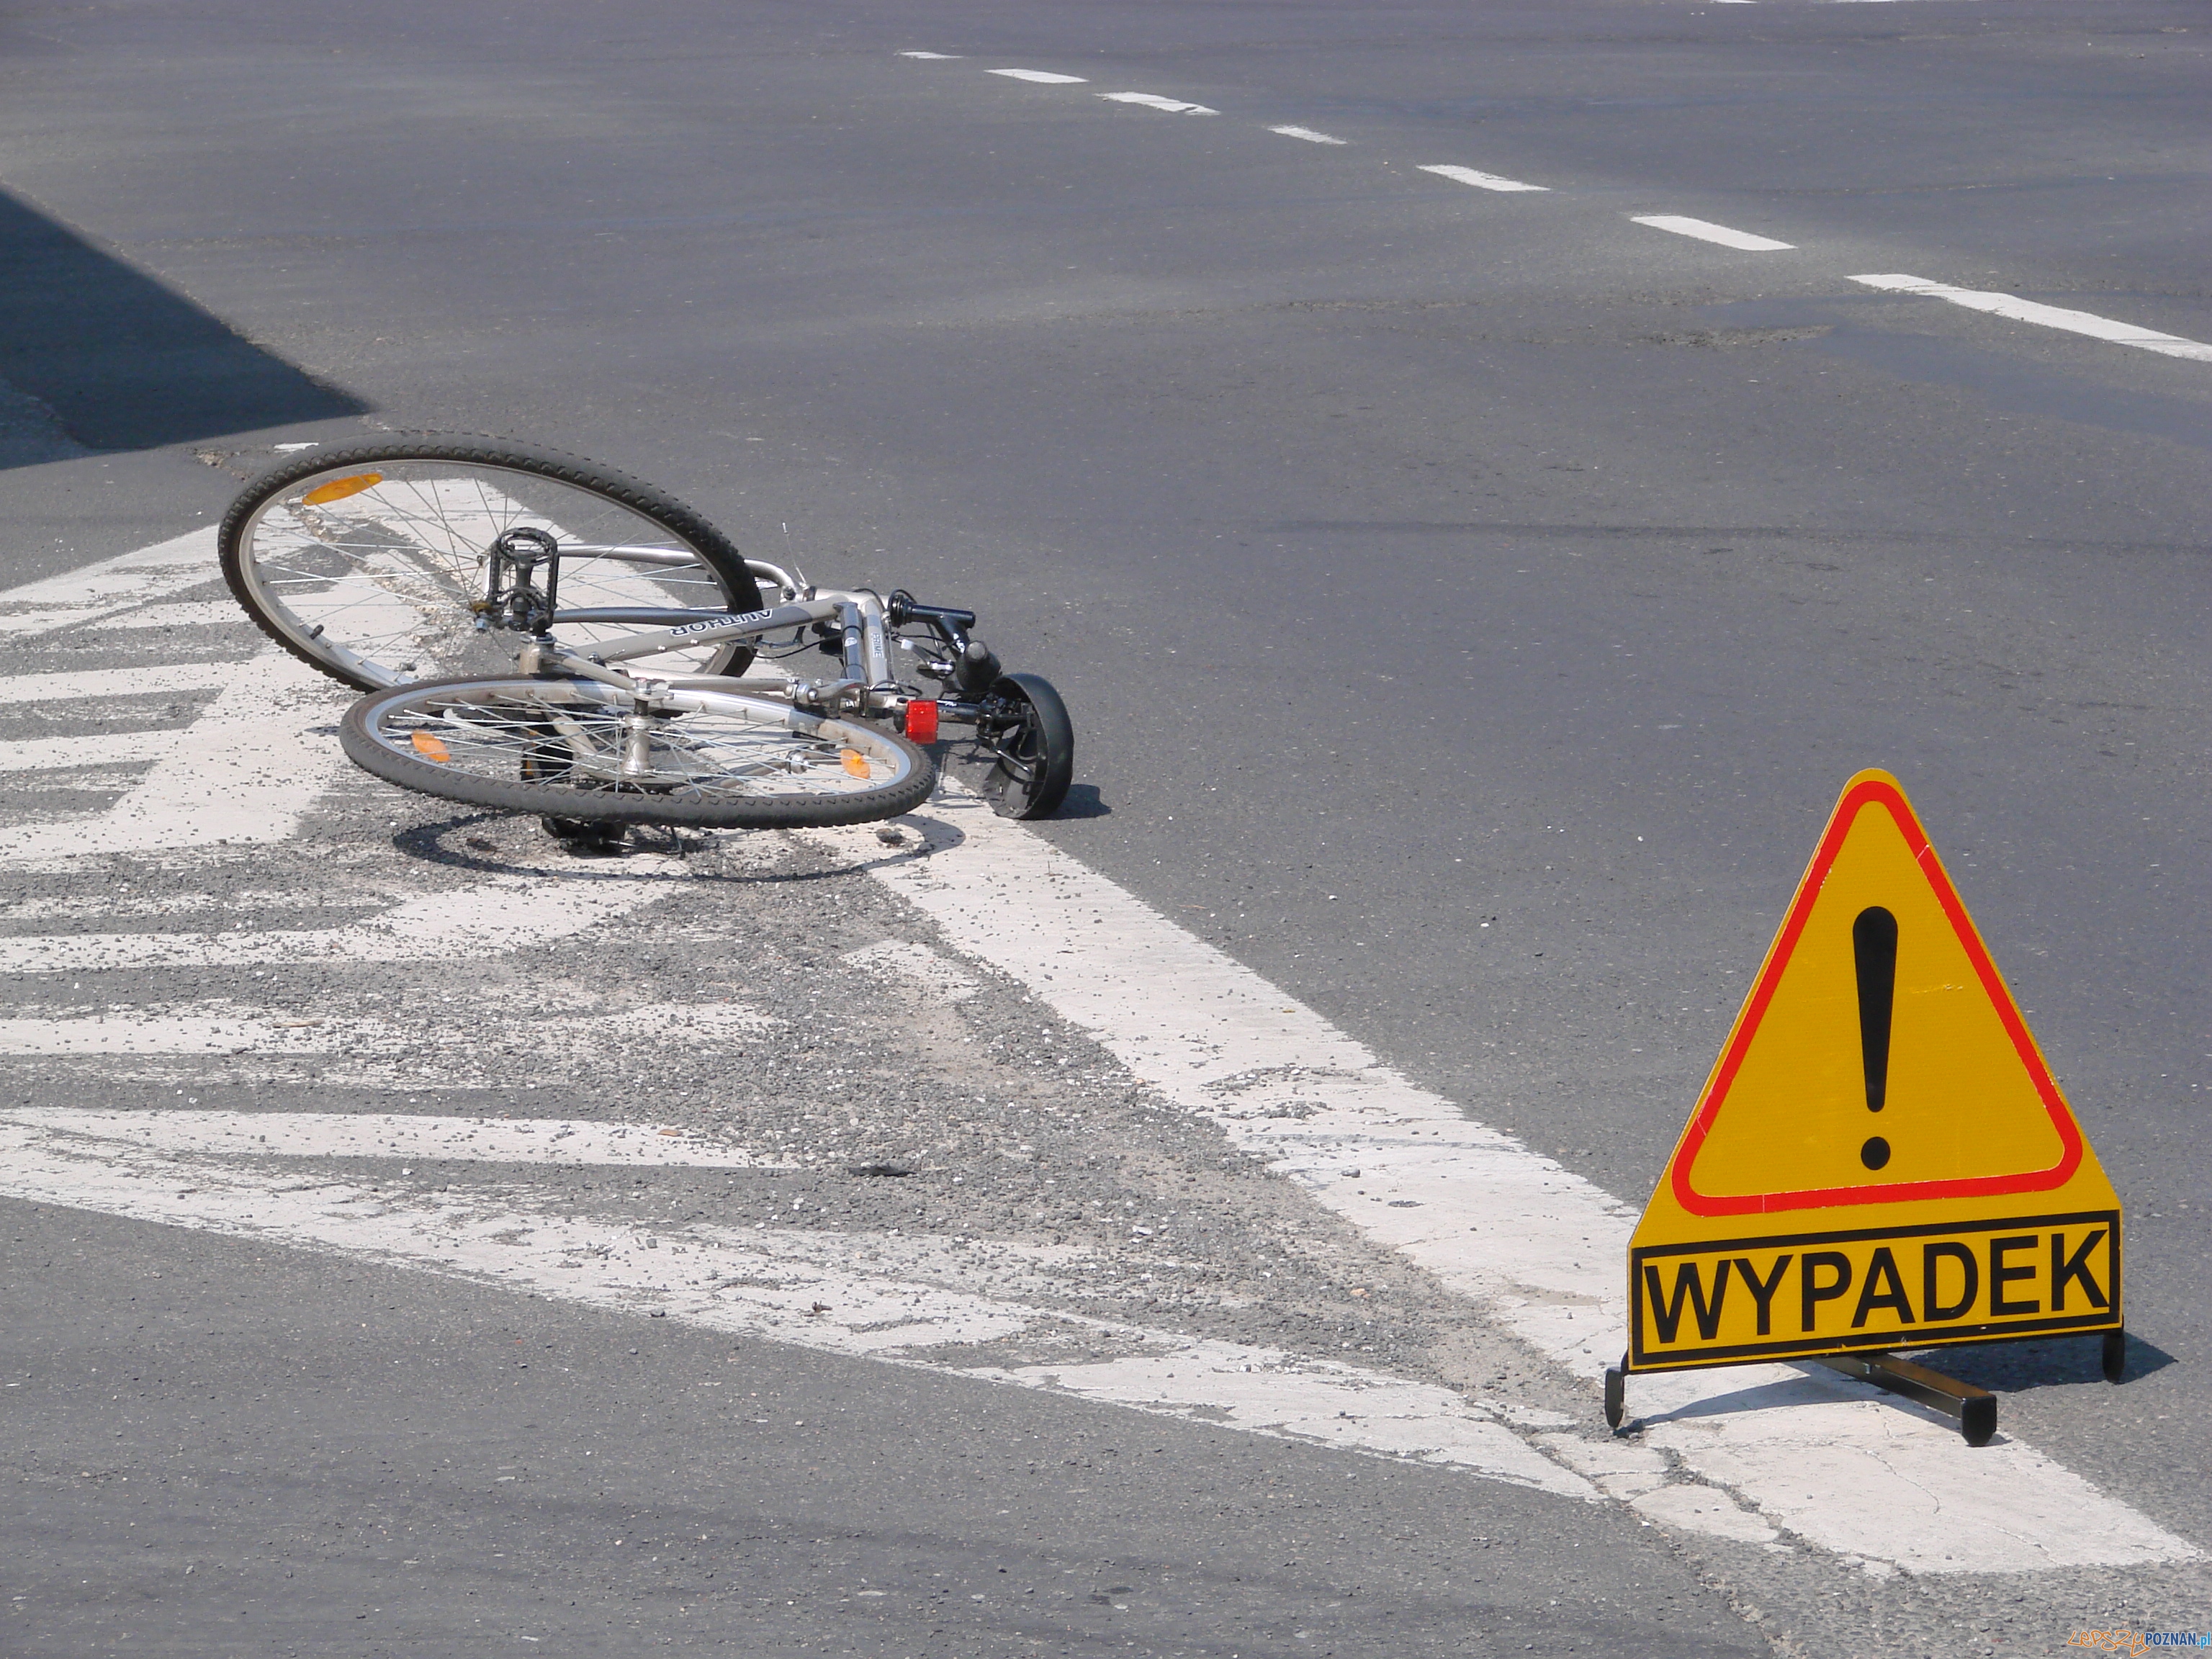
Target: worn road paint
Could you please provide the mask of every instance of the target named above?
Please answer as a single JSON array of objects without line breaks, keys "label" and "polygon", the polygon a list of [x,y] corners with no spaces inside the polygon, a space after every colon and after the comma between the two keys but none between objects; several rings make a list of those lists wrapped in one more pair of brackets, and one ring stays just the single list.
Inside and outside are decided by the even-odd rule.
[{"label": "worn road paint", "polygon": [[1794,251],[1795,245],[1687,216],[1670,215],[1632,216],[1632,222],[1742,251]]},{"label": "worn road paint", "polygon": [[171,629],[179,627],[234,626],[240,620],[240,608],[234,602],[226,599],[151,605],[83,624],[88,630]]},{"label": "worn road paint", "polygon": [[218,580],[216,526],[209,526],[152,546],[0,592],[0,636],[40,633],[88,623]]},{"label": "worn road paint", "polygon": [[[107,1059],[130,1055],[191,1056],[355,1054],[435,1054],[441,1043],[434,1019],[353,1018],[270,1019],[231,1006],[205,1005],[163,1012],[144,1009],[88,1015],[0,1018],[0,1056]],[[652,1002],[612,1012],[568,1018],[532,1017],[529,1028],[532,1048],[549,1060],[585,1060],[620,1042],[660,1038],[696,1042],[753,1034],[778,1023],[757,1011],[735,1004]]]},{"label": "worn road paint", "polygon": [[526,1164],[777,1169],[799,1167],[690,1134],[639,1125],[581,1120],[521,1120],[372,1113],[241,1112],[212,1109],[99,1109],[19,1108],[0,1112],[0,1122],[172,1154],[313,1158],[368,1157]]},{"label": "worn road paint", "polygon": [[[0,1119],[0,1194],[350,1255],[617,1311],[656,1313],[732,1334],[1046,1391],[1344,1450],[1432,1464],[1573,1498],[1595,1499],[1594,1486],[1533,1448],[1492,1408],[1441,1387],[1285,1352],[1080,1317],[929,1282],[851,1269],[840,1257],[866,1251],[869,1242],[793,1231],[659,1231],[555,1213],[527,1188],[421,1193],[221,1167],[112,1144],[91,1151],[74,1134]],[[1033,1349],[1065,1346],[1066,1359],[1010,1366],[945,1350],[1018,1337]],[[908,1256],[909,1272],[930,1265]]]},{"label": "worn road paint", "polygon": [[[137,853],[217,843],[270,845],[285,842],[342,763],[334,743],[310,738],[311,731],[334,724],[346,698],[332,683],[271,645],[246,661],[202,665],[191,671],[131,670],[27,676],[0,681],[0,699],[127,696],[158,690],[221,686],[211,705],[190,726],[161,733],[162,744],[141,781],[102,815],[0,827],[0,866],[51,868],[74,860],[95,845],[104,853]],[[35,763],[63,765],[71,738],[43,739]],[[88,757],[132,747],[126,740],[99,737],[85,741]]]},{"label": "worn road paint", "polygon": [[1453,164],[1424,164],[1418,169],[1475,187],[1498,192],[1547,192],[1550,187],[1530,184]]},{"label": "worn road paint", "polygon": [[1015,69],[998,69],[988,71],[994,75],[1040,84],[1084,84],[1085,78],[1051,72]]},{"label": "worn road paint", "polygon": [[262,933],[27,935],[0,938],[0,973],[48,975],[218,965],[256,965],[342,962],[383,963],[444,962],[485,958],[566,938],[657,901],[670,890],[660,883],[616,875],[550,882],[539,877],[488,875],[464,892],[437,891],[337,929]]},{"label": "worn road paint", "polygon": [[[1635,1211],[1387,1067],[1353,1037],[1109,881],[951,784],[926,811],[903,820],[921,833],[921,847],[889,853],[869,831],[805,831],[817,843],[836,848],[931,917],[952,946],[1010,975],[1093,1037],[1168,1100],[1217,1122],[1239,1147],[1262,1156],[1377,1242],[1401,1252],[1549,1358],[1594,1382],[1626,1343],[1625,1259]],[[1634,1380],[1632,1409],[1675,1438],[1684,1462],[1813,1542],[1924,1574],[2197,1559],[2200,1552],[2015,1440],[1972,1449],[1947,1420],[1826,1370],[1762,1367]],[[1831,1477],[1818,1505],[1804,1503],[1805,1470],[1816,1454]]]},{"label": "worn road paint", "polygon": [[1854,275],[1850,280],[1876,289],[1938,298],[1961,307],[2177,357],[2212,362],[2212,345],[2079,311],[2030,301],[2006,293],[1965,289],[1903,274]]},{"label": "worn road paint", "polygon": [[949,957],[920,942],[885,940],[842,953],[841,960],[854,966],[885,974],[945,1003],[957,1003],[972,999],[981,988],[978,981]]}]

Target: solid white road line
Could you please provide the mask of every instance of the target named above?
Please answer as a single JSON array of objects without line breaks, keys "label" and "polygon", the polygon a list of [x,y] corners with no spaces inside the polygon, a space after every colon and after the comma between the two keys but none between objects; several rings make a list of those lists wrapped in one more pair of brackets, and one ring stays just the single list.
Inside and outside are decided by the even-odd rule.
[{"label": "solid white road line", "polygon": [[2212,362],[2212,345],[2078,311],[2029,301],[2007,293],[1965,289],[1903,274],[1854,275],[1850,280],[1876,289],[1939,298],[1960,306],[2015,320],[2028,322],[2184,359]]},{"label": "solid white road line", "polygon": [[1018,69],[996,69],[988,72],[999,76],[1040,84],[1084,84],[1085,78],[1055,73]]},{"label": "solid white road line", "polygon": [[[866,831],[811,831],[933,918],[953,947],[1004,971],[1094,1037],[1166,1098],[1218,1124],[1236,1145],[1264,1157],[1379,1243],[1401,1252],[1551,1358],[1594,1382],[1626,1345],[1625,1260],[1636,1211],[1393,1072],[1344,1031],[1086,866],[951,786],[914,823],[923,846],[890,854]],[[2028,1570],[2070,1564],[2195,1559],[2200,1552],[2015,1440],[1970,1449],[1948,1421],[1821,1369],[1769,1365],[1631,1379],[1632,1407],[1691,1468],[1816,1544],[1919,1572]],[[1808,1469],[1821,1470],[1820,1501],[1808,1503]]]},{"label": "solid white road line", "polygon": [[[243,659],[108,669],[49,672],[0,678],[0,697],[11,704],[75,700],[93,702],[124,698],[220,689],[244,665]],[[48,622],[44,632],[57,625]]]},{"label": "solid white road line", "polygon": [[169,750],[177,733],[167,729],[137,732],[89,734],[78,737],[25,739],[12,743],[0,750],[0,772],[91,768],[153,762]]},{"label": "solid white road line", "polygon": [[[334,744],[309,737],[312,729],[332,722],[345,700],[333,683],[271,646],[246,661],[165,671],[155,668],[15,677],[0,682],[0,702],[12,697],[99,699],[204,686],[211,672],[222,690],[198,721],[167,733],[158,756],[137,785],[102,814],[89,817],[18,823],[0,828],[0,867],[64,868],[88,853],[139,853],[216,843],[271,845],[291,838],[301,815],[327,785],[341,761]],[[39,758],[67,751],[69,738],[43,739]],[[95,737],[85,746],[97,755],[107,741]]]},{"label": "solid white road line", "polygon": [[99,629],[143,629],[160,628],[238,625],[246,620],[237,603],[227,599],[218,601],[196,601],[149,605],[130,611],[104,617],[85,626]]},{"label": "solid white road line", "polygon": [[1345,145],[1347,141],[1313,130],[1296,125],[1277,125],[1268,129],[1273,132],[1312,143],[1328,145]]},{"label": "solid white road line", "polygon": [[1654,216],[1632,216],[1633,222],[1743,251],[1793,251],[1795,245],[1747,233],[1708,222],[1680,216],[1657,215]]},{"label": "solid white road line", "polygon": [[1419,170],[1441,176],[1472,186],[1498,192],[1546,192],[1550,187],[1530,184],[1481,172],[1465,167],[1446,164],[1420,165]]},{"label": "solid white road line", "polygon": [[1095,94],[1103,100],[1123,104],[1140,106],[1167,112],[1212,114],[1219,112],[1206,106],[1143,93],[1126,92]]},{"label": "solid white road line", "polygon": [[[0,1120],[0,1194],[350,1255],[623,1312],[654,1312],[735,1335],[1046,1391],[1338,1449],[1427,1463],[1575,1498],[1596,1499],[1593,1485],[1529,1446],[1495,1408],[1445,1389],[1304,1356],[1082,1317],[848,1265],[868,1243],[814,1232],[696,1229],[665,1232],[554,1213],[528,1189],[421,1194],[188,1163],[136,1147],[98,1146],[52,1129]],[[963,1363],[945,1349],[1015,1336],[1033,1348],[1065,1347],[1066,1359],[1015,1366]],[[1103,1346],[1139,1352],[1100,1357]]]},{"label": "solid white road line", "polygon": [[519,1120],[367,1113],[337,1114],[175,1109],[122,1110],[21,1108],[0,1112],[0,1122],[173,1154],[311,1157],[367,1157],[556,1165],[792,1169],[797,1166],[673,1129],[586,1120]]},{"label": "solid white road line", "polygon": [[[71,1059],[149,1056],[416,1055],[446,1060],[457,1046],[435,1015],[387,1018],[325,1018],[284,1020],[240,1012],[235,1005],[206,1005],[163,1012],[143,1009],[64,1017],[0,1018],[0,1056]],[[755,1035],[782,1022],[738,1003],[655,1003],[612,1012],[557,1018],[546,1009],[533,1010],[529,1030],[532,1050],[545,1060],[580,1060],[627,1042],[702,1043]]]},{"label": "solid white road line", "polygon": [[663,883],[618,875],[553,880],[538,876],[487,875],[464,890],[428,892],[370,918],[335,929],[222,933],[122,933],[0,937],[0,974],[46,975],[212,966],[271,965],[331,962],[405,963],[480,959],[567,938],[655,902],[672,890]]},{"label": "solid white road line", "polygon": [[48,631],[60,627],[94,621],[218,579],[216,526],[210,526],[139,550],[0,592],[0,636]]}]

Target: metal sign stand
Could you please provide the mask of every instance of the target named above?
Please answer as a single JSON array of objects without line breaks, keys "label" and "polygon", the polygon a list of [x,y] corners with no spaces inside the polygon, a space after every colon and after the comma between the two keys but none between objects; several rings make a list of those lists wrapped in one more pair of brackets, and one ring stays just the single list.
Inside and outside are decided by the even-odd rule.
[{"label": "metal sign stand", "polygon": [[[1945,1413],[1957,1421],[1968,1446],[1988,1445],[1996,1431],[1998,1396],[1978,1386],[1959,1381],[1892,1353],[1877,1352],[1813,1357],[1809,1360]],[[1620,1365],[1606,1370],[1603,1389],[1604,1413],[1608,1426],[1618,1431],[1626,1417],[1626,1355]],[[2101,1334],[2101,1374],[2109,1383],[2118,1384],[2124,1378],[2125,1331],[2115,1329]]]}]

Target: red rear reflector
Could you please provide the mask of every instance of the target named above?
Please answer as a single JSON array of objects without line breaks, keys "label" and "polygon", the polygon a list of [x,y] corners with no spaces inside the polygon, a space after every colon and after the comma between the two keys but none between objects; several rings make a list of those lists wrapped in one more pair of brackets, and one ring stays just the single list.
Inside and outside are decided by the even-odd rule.
[{"label": "red rear reflector", "polygon": [[911,741],[922,745],[939,740],[939,704],[934,700],[914,700],[906,704],[905,733]]}]

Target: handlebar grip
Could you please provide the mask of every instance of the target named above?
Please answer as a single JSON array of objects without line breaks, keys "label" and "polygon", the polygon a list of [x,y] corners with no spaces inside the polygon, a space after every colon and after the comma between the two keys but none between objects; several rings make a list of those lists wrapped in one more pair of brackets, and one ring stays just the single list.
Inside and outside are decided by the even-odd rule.
[{"label": "handlebar grip", "polygon": [[955,678],[961,689],[971,694],[980,694],[988,690],[1001,678],[1002,667],[995,653],[980,641],[971,641],[962,653],[957,666]]}]

